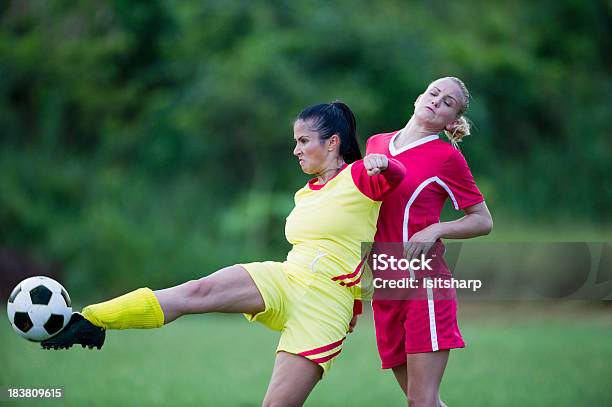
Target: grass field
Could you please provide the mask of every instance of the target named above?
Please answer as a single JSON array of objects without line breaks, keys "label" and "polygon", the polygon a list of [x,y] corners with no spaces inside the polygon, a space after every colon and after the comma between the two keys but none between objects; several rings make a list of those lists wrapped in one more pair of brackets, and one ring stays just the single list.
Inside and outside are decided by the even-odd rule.
[{"label": "grass field", "polygon": [[[240,316],[190,316],[158,330],[109,332],[104,350],[45,351],[15,335],[2,313],[0,373],[0,387],[63,387],[64,400],[20,401],[0,402],[8,406],[44,405],[91,406],[157,405],[252,406],[260,405],[272,367],[277,334],[257,324],[249,324]],[[452,353],[442,387],[442,398],[451,406],[612,406],[612,308],[608,306],[592,306],[574,302],[517,304],[499,302],[479,303],[467,302],[462,304],[460,325],[469,347]],[[406,405],[390,372],[380,370],[371,317],[365,314],[328,376],[317,387],[307,402],[308,406],[369,406]]]}]

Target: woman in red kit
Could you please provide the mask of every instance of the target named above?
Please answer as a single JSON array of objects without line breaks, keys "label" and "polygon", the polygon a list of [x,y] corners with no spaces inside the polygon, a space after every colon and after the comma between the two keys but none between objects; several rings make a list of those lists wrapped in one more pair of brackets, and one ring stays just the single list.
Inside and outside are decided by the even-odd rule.
[{"label": "woman in red kit", "polygon": [[[463,116],[469,105],[469,92],[462,81],[451,76],[433,81],[414,103],[414,112],[405,127],[398,131],[372,136],[367,142],[367,153],[382,153],[403,163],[406,168],[406,176],[400,185],[385,197],[379,215],[375,242],[403,242],[407,258],[417,258],[422,254],[429,254],[435,243],[443,239],[462,239],[488,234],[492,228],[492,219],[483,197],[477,188],[467,164],[456,144],[469,132],[469,124]],[[434,298],[433,290],[425,290],[426,298],[404,300],[378,299],[374,297],[373,306],[377,343],[383,369],[392,369],[411,406],[437,407],[446,405],[440,400],[439,388],[451,349],[465,347],[456,319],[457,302],[453,294],[452,299]],[[439,223],[440,214],[446,199],[450,199],[455,209],[463,211],[465,216],[457,220]],[[436,275],[451,277],[450,273],[441,256],[434,269]],[[441,141],[438,134],[444,132],[452,143]],[[442,246],[436,243],[435,249]]]}]

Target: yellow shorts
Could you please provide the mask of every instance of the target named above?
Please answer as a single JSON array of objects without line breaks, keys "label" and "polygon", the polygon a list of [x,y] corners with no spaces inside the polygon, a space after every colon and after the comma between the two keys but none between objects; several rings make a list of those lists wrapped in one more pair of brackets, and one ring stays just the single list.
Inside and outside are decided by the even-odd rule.
[{"label": "yellow shorts", "polygon": [[326,373],[336,356],[341,352],[353,312],[353,295],[345,288],[340,286],[323,275],[289,263],[271,262],[258,262],[239,265],[247,270],[258,288],[265,303],[265,310],[255,315],[244,314],[251,321],[257,321],[272,329],[282,332],[277,351],[282,351],[303,356],[320,365]]}]

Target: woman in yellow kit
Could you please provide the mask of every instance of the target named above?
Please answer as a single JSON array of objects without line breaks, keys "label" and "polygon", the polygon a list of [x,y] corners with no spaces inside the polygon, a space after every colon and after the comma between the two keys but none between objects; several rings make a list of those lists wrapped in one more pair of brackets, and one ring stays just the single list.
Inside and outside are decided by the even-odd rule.
[{"label": "woman in yellow kit", "polygon": [[100,348],[104,342],[106,329],[156,328],[173,321],[182,315],[214,312],[243,313],[250,319],[282,332],[272,375],[263,405],[301,405],[340,351],[353,317],[355,299],[360,298],[360,243],[373,240],[380,203],[384,195],[403,180],[405,169],[399,162],[380,154],[372,154],[362,159],[356,135],[356,121],[348,105],[336,102],[312,106],[302,111],[294,123],[295,154],[303,171],[316,176],[295,194],[295,206],[287,219],[285,234],[292,247],[285,262],[266,262],[235,265],[220,270],[206,277],[159,291],[142,288],[106,302],[85,307],[80,314],[75,312],[66,328],[56,336],[42,343],[43,348],[68,348],[75,344]]}]

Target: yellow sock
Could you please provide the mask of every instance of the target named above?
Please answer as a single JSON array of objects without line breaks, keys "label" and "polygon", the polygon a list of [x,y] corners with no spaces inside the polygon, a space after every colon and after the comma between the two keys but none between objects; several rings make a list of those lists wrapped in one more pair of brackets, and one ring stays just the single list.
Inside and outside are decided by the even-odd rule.
[{"label": "yellow sock", "polygon": [[141,288],[124,295],[105,302],[88,306],[82,310],[82,315],[93,324],[99,327],[107,329],[153,328],[161,327],[164,323],[164,315],[160,305],[152,290],[148,288]]}]

